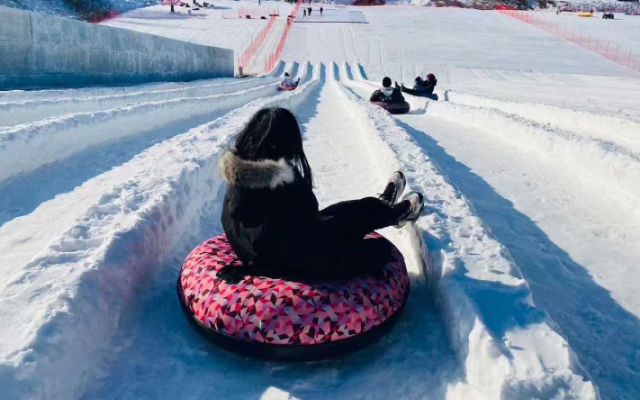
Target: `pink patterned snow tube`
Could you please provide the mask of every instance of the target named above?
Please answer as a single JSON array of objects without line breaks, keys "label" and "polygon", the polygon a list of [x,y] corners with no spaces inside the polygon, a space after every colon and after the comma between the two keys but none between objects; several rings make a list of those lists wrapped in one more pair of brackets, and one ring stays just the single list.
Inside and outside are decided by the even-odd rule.
[{"label": "pink patterned snow tube", "polygon": [[331,282],[304,283],[287,280],[253,276],[234,285],[216,277],[217,271],[238,259],[223,233],[202,243],[191,252],[183,264],[178,282],[178,294],[185,313],[200,329],[201,333],[231,350],[251,355],[280,358],[324,358],[337,355],[335,351],[351,350],[374,340],[396,320],[408,297],[410,285],[404,261],[400,252],[378,233],[371,233],[364,240],[376,240],[390,247],[393,261],[384,266],[381,274]]}]

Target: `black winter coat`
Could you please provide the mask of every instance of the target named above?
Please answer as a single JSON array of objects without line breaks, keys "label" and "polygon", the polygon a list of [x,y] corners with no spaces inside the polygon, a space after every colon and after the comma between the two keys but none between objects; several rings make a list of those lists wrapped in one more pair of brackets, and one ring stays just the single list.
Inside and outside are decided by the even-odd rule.
[{"label": "black winter coat", "polygon": [[230,244],[244,265],[256,273],[264,272],[269,276],[322,276],[327,267],[334,263],[338,255],[331,251],[332,247],[323,231],[317,200],[311,188],[296,169],[283,160],[278,162],[270,160],[254,161],[243,160],[230,151],[222,155],[219,164],[219,172],[227,184],[227,188],[222,215],[222,224]]},{"label": "black winter coat", "polygon": [[428,81],[423,81],[419,83],[417,81],[415,87],[414,85],[414,90],[418,91],[423,94],[433,94],[433,92],[436,86],[437,82],[432,83]]}]

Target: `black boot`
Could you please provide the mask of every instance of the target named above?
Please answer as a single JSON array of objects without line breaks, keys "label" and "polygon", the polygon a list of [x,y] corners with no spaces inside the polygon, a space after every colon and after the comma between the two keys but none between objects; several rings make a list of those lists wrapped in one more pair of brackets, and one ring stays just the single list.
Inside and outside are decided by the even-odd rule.
[{"label": "black boot", "polygon": [[395,171],[392,175],[389,180],[385,189],[379,197],[380,200],[389,206],[392,206],[397,203],[398,200],[404,191],[406,184],[406,179],[403,173],[399,171]]},{"label": "black boot", "polygon": [[419,217],[424,207],[424,197],[421,193],[417,192],[411,192],[400,202],[394,206],[394,209],[398,210],[399,213],[398,224],[395,226],[399,228],[403,226],[408,222],[416,221]]}]

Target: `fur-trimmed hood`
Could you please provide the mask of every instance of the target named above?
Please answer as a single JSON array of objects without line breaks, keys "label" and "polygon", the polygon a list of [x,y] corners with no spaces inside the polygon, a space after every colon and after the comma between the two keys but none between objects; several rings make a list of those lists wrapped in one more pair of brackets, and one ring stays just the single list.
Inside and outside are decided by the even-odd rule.
[{"label": "fur-trimmed hood", "polygon": [[250,161],[242,159],[236,155],[233,151],[227,150],[220,158],[218,164],[218,171],[220,175],[226,183],[231,185],[253,189],[268,188],[274,189],[279,186],[288,183],[292,183],[295,179],[295,174],[294,167],[289,164],[283,159],[278,161],[268,160]]}]

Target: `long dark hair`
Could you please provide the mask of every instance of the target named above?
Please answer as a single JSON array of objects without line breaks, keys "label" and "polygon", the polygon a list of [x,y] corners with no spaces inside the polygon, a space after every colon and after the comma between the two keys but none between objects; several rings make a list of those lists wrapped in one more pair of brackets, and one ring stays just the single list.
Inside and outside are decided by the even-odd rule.
[{"label": "long dark hair", "polygon": [[238,135],[235,142],[235,152],[240,158],[251,161],[266,160],[276,160],[284,159],[297,168],[300,173],[309,186],[313,185],[312,171],[303,149],[302,136],[296,117],[288,110],[279,107],[263,108],[256,113]]}]

